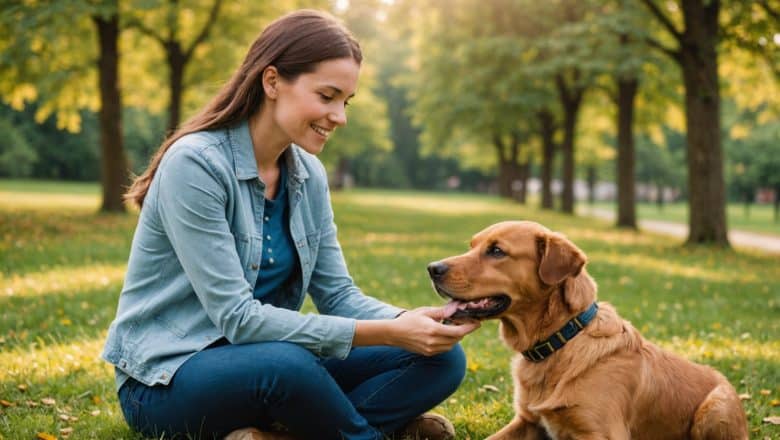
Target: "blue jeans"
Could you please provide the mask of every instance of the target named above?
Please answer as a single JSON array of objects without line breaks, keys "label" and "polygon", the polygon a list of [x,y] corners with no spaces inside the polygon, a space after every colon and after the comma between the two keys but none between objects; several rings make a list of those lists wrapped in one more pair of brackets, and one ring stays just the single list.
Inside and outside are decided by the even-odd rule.
[{"label": "blue jeans", "polygon": [[195,354],[177,371],[169,385],[147,386],[131,378],[119,389],[119,400],[126,420],[131,427],[145,435],[158,437],[165,432],[165,438],[219,438],[236,429],[251,426],[268,429],[274,422],[281,424],[300,439],[381,439],[400,429],[412,419],[439,404],[457,389],[465,374],[465,354],[458,344],[451,351],[436,356],[426,357],[393,347],[379,346],[354,348],[346,359],[321,359],[300,346],[285,342],[273,342],[233,345],[223,341]]}]

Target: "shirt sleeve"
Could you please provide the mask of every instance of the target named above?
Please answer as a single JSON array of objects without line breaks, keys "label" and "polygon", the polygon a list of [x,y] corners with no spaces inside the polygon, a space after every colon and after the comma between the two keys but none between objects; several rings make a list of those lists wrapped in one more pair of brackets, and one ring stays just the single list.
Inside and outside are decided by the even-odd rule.
[{"label": "shirt sleeve", "polygon": [[341,247],[337,238],[337,230],[331,205],[329,192],[326,185],[322,195],[325,199],[324,208],[325,213],[319,239],[317,258],[314,266],[309,288],[309,292],[319,312],[323,314],[350,317],[357,319],[392,319],[399,315],[403,310],[366,295],[356,286],[348,271]]},{"label": "shirt sleeve", "polygon": [[243,267],[238,255],[235,239],[227,220],[227,212],[232,209],[238,195],[238,186],[229,184],[235,176],[211,163],[202,151],[183,147],[168,152],[156,176],[159,181],[157,205],[163,227],[195,293],[209,318],[230,342],[235,344],[268,341],[285,341],[301,345],[319,356],[344,358],[348,355],[354,333],[355,320],[340,317],[311,314],[304,315],[299,312],[261,304],[252,297],[251,286],[244,277]]}]

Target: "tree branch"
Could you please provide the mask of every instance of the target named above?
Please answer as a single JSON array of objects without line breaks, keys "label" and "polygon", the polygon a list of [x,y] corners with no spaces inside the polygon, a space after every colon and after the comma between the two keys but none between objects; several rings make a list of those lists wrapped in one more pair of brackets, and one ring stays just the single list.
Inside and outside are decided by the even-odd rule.
[{"label": "tree branch", "polygon": [[677,29],[671,21],[658,7],[653,0],[641,0],[646,6],[650,11],[660,22],[678,41],[678,42],[682,42],[682,33],[679,31]]},{"label": "tree branch", "polygon": [[222,1],[223,0],[215,0],[209,12],[209,15],[207,21],[201,31],[189,47],[185,52],[185,60],[189,60],[197,46],[201,44],[208,36],[218,16]]},{"label": "tree branch", "polygon": [[163,37],[144,25],[142,22],[135,18],[131,18],[127,20],[126,28],[131,29],[136,29],[145,35],[154,39],[160,43],[161,45],[165,46],[166,41]]},{"label": "tree branch", "polygon": [[663,53],[667,55],[677,62],[681,62],[681,54],[679,50],[674,50],[670,48],[665,46],[656,40],[650,37],[646,37],[645,40],[646,44],[659,50]]}]

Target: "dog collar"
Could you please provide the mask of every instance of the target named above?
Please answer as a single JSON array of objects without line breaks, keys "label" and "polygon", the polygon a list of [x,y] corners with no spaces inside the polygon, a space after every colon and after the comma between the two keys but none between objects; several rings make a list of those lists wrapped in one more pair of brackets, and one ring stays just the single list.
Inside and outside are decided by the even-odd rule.
[{"label": "dog collar", "polygon": [[531,349],[521,352],[525,359],[532,362],[538,362],[542,361],[564,346],[567,342],[573,338],[586,326],[591,322],[596,315],[598,310],[598,305],[594,302],[589,308],[569,321],[557,332],[544,341],[537,342]]}]

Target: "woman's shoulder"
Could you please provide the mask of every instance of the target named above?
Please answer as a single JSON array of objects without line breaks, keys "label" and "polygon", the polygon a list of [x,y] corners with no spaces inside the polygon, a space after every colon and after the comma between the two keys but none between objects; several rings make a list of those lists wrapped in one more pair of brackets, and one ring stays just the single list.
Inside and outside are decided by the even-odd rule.
[{"label": "woman's shoulder", "polygon": [[178,166],[188,163],[197,164],[195,163],[207,164],[211,167],[218,167],[229,166],[229,148],[225,148],[226,136],[220,131],[199,131],[184,135],[175,141],[166,153],[161,164],[161,168],[171,163],[176,162]]}]

